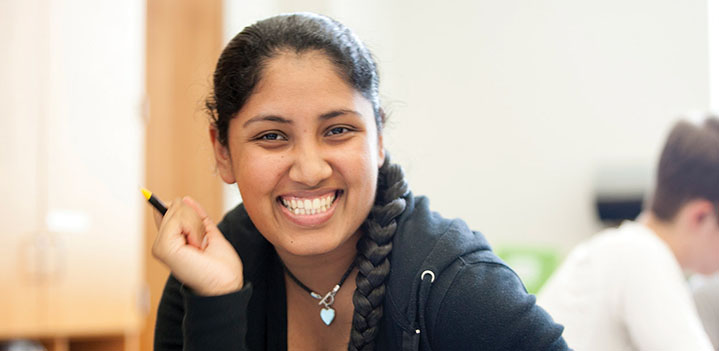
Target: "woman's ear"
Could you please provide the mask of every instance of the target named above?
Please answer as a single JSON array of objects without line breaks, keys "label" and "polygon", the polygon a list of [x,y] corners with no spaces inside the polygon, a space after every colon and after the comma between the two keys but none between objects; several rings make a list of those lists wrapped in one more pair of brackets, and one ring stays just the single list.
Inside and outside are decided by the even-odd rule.
[{"label": "woman's ear", "polygon": [[385,158],[385,150],[383,144],[383,138],[382,133],[378,133],[378,168],[382,168],[380,167],[384,164]]},{"label": "woman's ear", "polygon": [[210,125],[209,131],[214,153],[215,155],[217,169],[223,181],[228,184],[232,184],[236,182],[233,170],[229,148],[221,143],[219,140],[219,131],[214,127]]},{"label": "woman's ear", "polygon": [[378,154],[378,169],[384,164],[385,156],[385,151],[383,143],[383,128],[385,125],[386,119],[387,117],[384,109],[380,108],[379,111],[381,125],[377,126]]}]

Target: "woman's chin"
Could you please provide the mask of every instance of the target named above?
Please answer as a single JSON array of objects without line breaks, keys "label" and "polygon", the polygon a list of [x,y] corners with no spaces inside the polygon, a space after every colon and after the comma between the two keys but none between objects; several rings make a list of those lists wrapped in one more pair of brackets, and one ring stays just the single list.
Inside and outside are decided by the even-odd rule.
[{"label": "woman's chin", "polygon": [[305,257],[312,256],[318,256],[325,255],[334,251],[338,248],[337,243],[332,243],[320,240],[315,240],[308,238],[304,238],[299,240],[294,240],[286,244],[282,249],[286,252],[295,256],[301,256]]},{"label": "woman's chin", "polygon": [[335,252],[345,251],[349,254],[354,254],[356,251],[356,241],[353,234],[345,238],[333,237],[328,233],[318,232],[316,233],[304,233],[298,236],[285,238],[282,242],[275,246],[278,251],[283,251],[289,255],[306,257],[330,255]]}]

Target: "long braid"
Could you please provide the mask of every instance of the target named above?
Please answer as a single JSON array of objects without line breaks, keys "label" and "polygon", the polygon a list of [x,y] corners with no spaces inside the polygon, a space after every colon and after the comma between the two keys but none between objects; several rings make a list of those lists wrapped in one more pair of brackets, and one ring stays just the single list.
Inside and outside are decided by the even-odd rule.
[{"label": "long braid", "polygon": [[379,326],[383,313],[383,304],[385,292],[385,281],[390,271],[389,255],[392,249],[392,240],[397,228],[396,218],[405,210],[406,203],[403,197],[408,194],[408,186],[404,179],[404,173],[399,165],[390,163],[388,154],[379,172],[378,179],[377,195],[373,209],[364,224],[364,234],[357,244],[358,254],[357,259],[358,273],[356,279],[356,289],[353,296],[354,312],[349,345],[349,350],[373,350]]}]

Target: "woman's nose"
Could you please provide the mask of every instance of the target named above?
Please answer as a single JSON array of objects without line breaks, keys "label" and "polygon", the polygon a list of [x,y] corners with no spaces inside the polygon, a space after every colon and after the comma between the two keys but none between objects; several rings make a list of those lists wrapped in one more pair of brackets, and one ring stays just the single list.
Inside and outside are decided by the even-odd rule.
[{"label": "woman's nose", "polygon": [[332,173],[332,168],[323,155],[318,146],[314,145],[303,145],[296,149],[294,160],[289,172],[289,176],[291,180],[305,185],[309,187],[313,187],[318,185],[324,180],[330,177]]}]

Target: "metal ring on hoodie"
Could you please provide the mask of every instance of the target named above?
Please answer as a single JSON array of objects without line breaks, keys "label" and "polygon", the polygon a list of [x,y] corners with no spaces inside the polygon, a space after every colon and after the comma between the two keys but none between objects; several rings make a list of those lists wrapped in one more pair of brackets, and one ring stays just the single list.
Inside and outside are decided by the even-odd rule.
[{"label": "metal ring on hoodie", "polygon": [[427,274],[429,274],[431,279],[430,282],[433,283],[435,279],[435,274],[430,270],[426,270],[422,272],[421,276],[421,280],[424,280],[424,276]]}]

